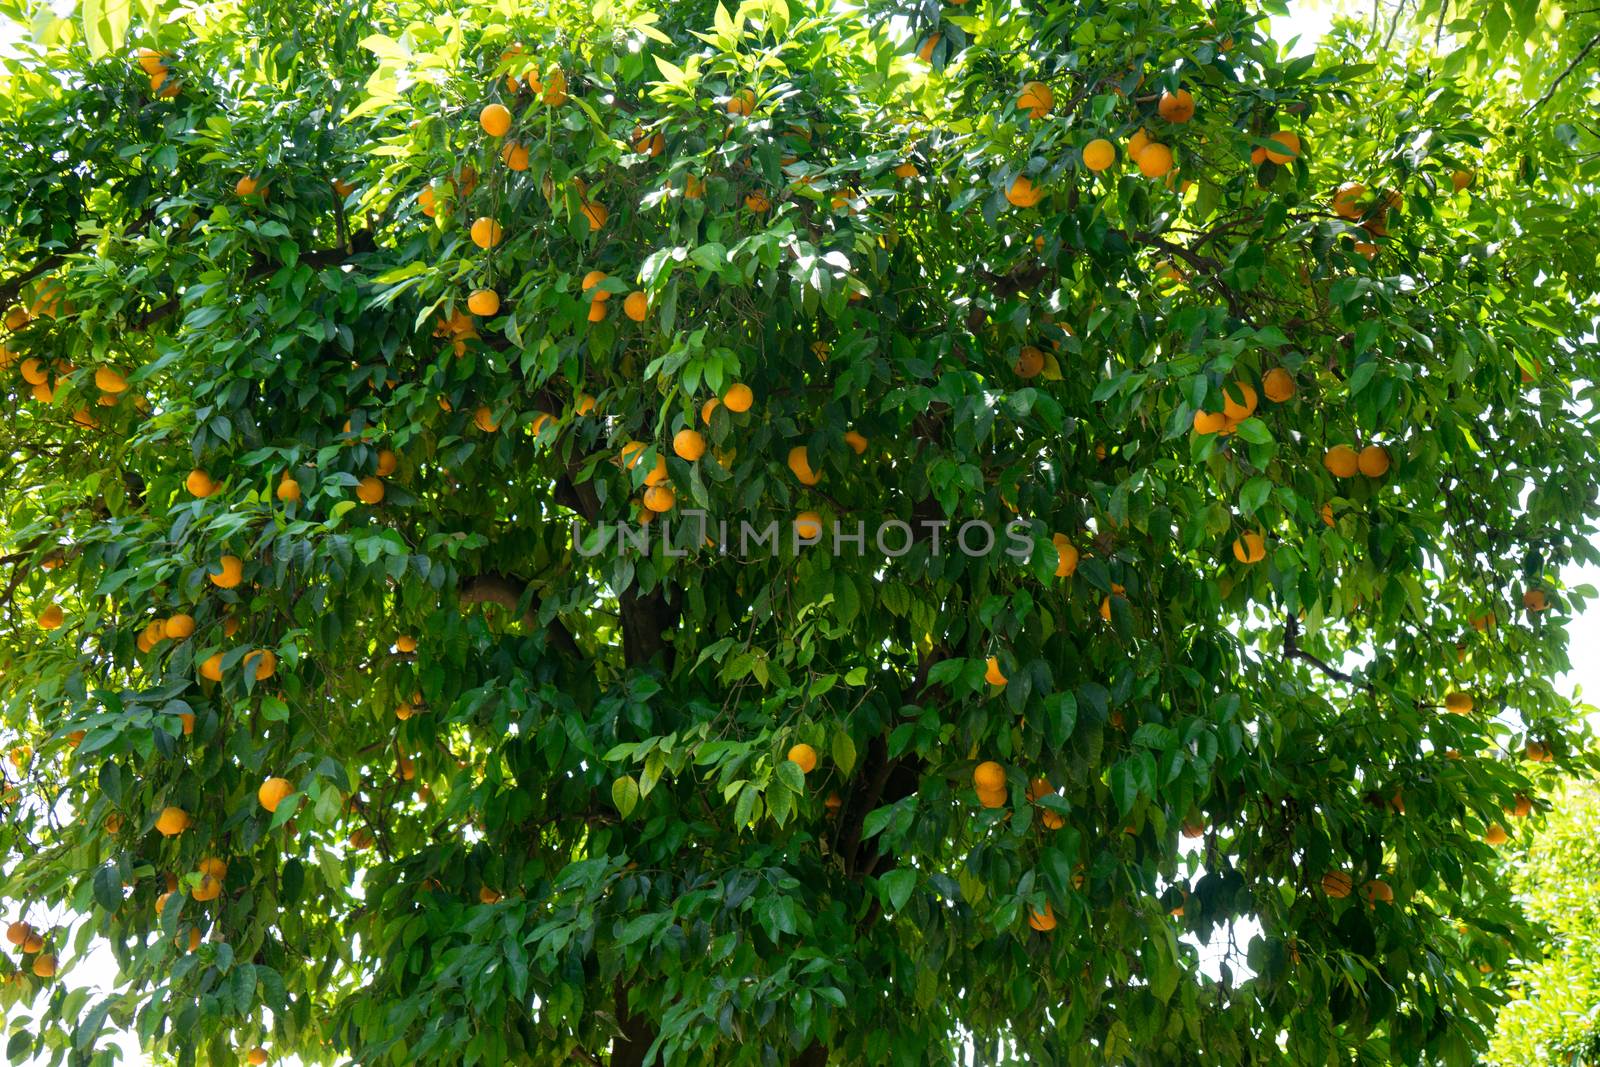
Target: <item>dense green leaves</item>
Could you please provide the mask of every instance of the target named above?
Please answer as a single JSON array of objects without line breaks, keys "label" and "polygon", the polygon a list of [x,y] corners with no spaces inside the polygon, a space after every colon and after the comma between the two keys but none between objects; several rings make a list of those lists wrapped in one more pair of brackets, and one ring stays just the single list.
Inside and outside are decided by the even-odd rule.
[{"label": "dense green leaves", "polygon": [[[1394,29],[1347,22],[1316,57],[1284,58],[1247,5],[620,3],[608,5],[187,8],[105,3],[35,21],[0,93],[0,314],[19,309],[0,333],[0,692],[7,916],[33,923],[66,974],[34,977],[30,951],[5,956],[11,1058],[99,1058],[116,1030],[181,1062],[229,1059],[258,1044],[312,1063],[946,1063],[969,1041],[983,1063],[1470,1062],[1504,996],[1504,961],[1535,946],[1490,839],[1558,774],[1594,767],[1582,719],[1549,680],[1567,665],[1565,620],[1595,597],[1559,574],[1594,555],[1596,153],[1581,114],[1581,15],[1492,3],[1444,13],[1430,1]],[[114,993],[69,988],[92,940],[116,960]],[[1518,83],[1489,62],[1510,35],[1527,41]],[[1148,160],[1137,138],[1172,149],[1170,181]],[[257,796],[268,777],[289,782],[272,811]],[[489,104],[506,108],[503,137],[479,121]],[[1192,119],[1161,100],[1191,92]]]}]

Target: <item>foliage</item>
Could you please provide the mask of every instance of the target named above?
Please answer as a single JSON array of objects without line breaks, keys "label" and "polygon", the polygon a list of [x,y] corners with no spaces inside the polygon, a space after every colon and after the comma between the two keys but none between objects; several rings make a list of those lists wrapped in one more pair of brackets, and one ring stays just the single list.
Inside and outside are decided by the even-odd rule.
[{"label": "foliage", "polygon": [[1551,806],[1544,821],[1515,862],[1513,884],[1530,918],[1550,926],[1554,941],[1544,958],[1521,963],[1514,971],[1514,999],[1501,1009],[1487,1061],[1497,1065],[1549,1064],[1570,1067],[1600,1063],[1600,1023],[1595,1006],[1600,1004],[1600,915],[1593,894],[1600,863],[1600,811],[1593,783],[1571,784],[1550,797]]},{"label": "foliage", "polygon": [[[1351,23],[1320,58],[1283,57],[1249,5],[1188,0],[998,3],[607,2],[188,5],[148,0],[37,12],[0,95],[0,313],[8,310],[0,494],[0,735],[16,757],[5,771],[4,896],[45,944],[5,958],[10,1058],[112,1062],[103,1035],[123,1029],[177,1062],[224,1061],[257,1044],[314,1063],[944,1063],[968,1034],[987,1063],[1472,1062],[1503,999],[1504,963],[1535,941],[1485,835],[1561,773],[1595,766],[1581,719],[1547,680],[1567,666],[1565,619],[1595,595],[1559,583],[1565,563],[1594,560],[1596,162],[1574,79],[1532,110],[1529,86],[1495,76],[1464,12],[1453,63],[1412,26],[1388,53]],[[787,528],[804,511],[821,523],[913,526],[906,555],[795,543]],[[67,992],[28,961],[56,952],[66,972],[95,937],[110,943],[122,973],[113,993]],[[955,551],[957,526],[1027,520],[1032,555]],[[574,541],[574,529],[643,518],[662,505],[648,554]],[[691,522],[689,509],[786,531],[776,554]],[[1543,14],[1523,27],[1541,55],[1577,56]],[[1215,974],[1197,954],[1254,928]],[[1357,475],[1336,478],[1337,445],[1365,449]],[[1031,80],[1051,88],[1040,115],[1017,106]],[[974,792],[979,761],[1000,763],[1005,784]],[[293,792],[268,811],[257,790],[278,776]],[[491,102],[510,109],[503,138],[479,122]],[[155,829],[169,807],[193,820],[180,834]]]}]

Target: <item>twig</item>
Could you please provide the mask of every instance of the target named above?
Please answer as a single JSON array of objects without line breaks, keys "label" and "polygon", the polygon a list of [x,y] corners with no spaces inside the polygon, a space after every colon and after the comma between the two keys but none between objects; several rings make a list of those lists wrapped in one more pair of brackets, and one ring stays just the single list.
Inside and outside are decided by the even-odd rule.
[{"label": "twig", "polygon": [[1536,110],[1551,99],[1560,85],[1588,56],[1600,43],[1600,34],[1596,34],[1580,51],[1574,58],[1555,78],[1547,89],[1544,94],[1525,110],[1524,117]]},{"label": "twig", "polygon": [[[1283,643],[1285,657],[1301,659],[1313,665],[1332,678],[1348,684],[1354,684],[1353,675],[1334,667],[1318,656],[1300,647],[1298,641],[1300,632],[1298,618],[1292,614],[1288,614],[1285,619]],[[1370,682],[1360,685],[1370,692],[1374,689]]]}]

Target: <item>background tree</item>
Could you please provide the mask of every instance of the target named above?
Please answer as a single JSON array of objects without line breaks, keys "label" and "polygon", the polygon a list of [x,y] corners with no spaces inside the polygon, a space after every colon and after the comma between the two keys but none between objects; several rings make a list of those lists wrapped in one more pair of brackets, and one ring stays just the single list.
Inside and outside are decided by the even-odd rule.
[{"label": "background tree", "polygon": [[[1534,947],[1494,852],[1552,775],[1592,764],[1580,719],[1547,680],[1567,665],[1565,620],[1593,591],[1561,588],[1560,567],[1594,557],[1594,134],[1571,119],[1592,76],[1549,11],[1515,23],[1535,52],[1577,64],[1560,85],[1495,77],[1477,11],[1457,11],[1450,61],[1409,21],[1387,51],[1351,24],[1321,59],[1282,57],[1249,4],[1176,2],[972,4],[618,3],[184,6],[149,0],[36,11],[0,98],[0,311],[5,315],[3,557],[4,894],[12,910],[7,1056],[109,1061],[101,1035],[118,1028],[181,1062],[284,1054],[375,1063],[940,1063],[969,1036],[986,1063],[1470,1062],[1503,998],[1504,960]],[[98,999],[56,984],[95,937],[111,944],[121,983]],[[1029,522],[1030,558],[952,547],[962,522]],[[598,544],[600,523],[651,522],[649,553]],[[910,550],[890,559],[873,545],[884,519],[911,527]],[[783,530],[778,552],[738,542],[739,521]],[[1229,946],[1219,971],[1201,971],[1197,943]],[[868,551],[829,543],[864,522]]]},{"label": "background tree", "polygon": [[1573,784],[1553,794],[1542,824],[1514,864],[1513,884],[1530,918],[1548,925],[1553,935],[1544,958],[1520,963],[1514,970],[1514,998],[1500,1010],[1496,1032],[1486,1059],[1493,1064],[1547,1064],[1574,1067],[1600,1062],[1600,1027],[1595,1005],[1600,1004],[1600,975],[1595,974],[1600,942],[1600,912],[1594,900],[1594,886],[1600,866],[1600,822],[1593,783]]}]

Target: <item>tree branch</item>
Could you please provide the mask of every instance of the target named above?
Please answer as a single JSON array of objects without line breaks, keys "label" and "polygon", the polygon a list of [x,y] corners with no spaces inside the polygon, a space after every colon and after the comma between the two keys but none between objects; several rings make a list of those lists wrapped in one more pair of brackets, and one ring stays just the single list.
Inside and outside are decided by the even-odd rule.
[{"label": "tree branch", "polygon": [[1561,72],[1559,72],[1545,92],[1525,110],[1524,117],[1532,113],[1551,99],[1560,85],[1600,44],[1600,34],[1596,34]]},{"label": "tree branch", "polygon": [[1284,654],[1286,658],[1302,660],[1311,664],[1332,678],[1348,684],[1360,684],[1360,687],[1371,691],[1373,687],[1370,683],[1355,683],[1352,675],[1332,666],[1320,657],[1300,647],[1298,641],[1300,632],[1298,618],[1290,613],[1285,620],[1283,639]]},{"label": "tree branch", "polygon": [[[461,604],[468,606],[486,603],[492,603],[514,612],[518,610],[529,583],[523,580],[502,574],[490,572],[472,577],[461,584],[458,593]],[[547,642],[572,658],[581,658],[582,654],[574,636],[558,619],[553,618],[546,628]],[[531,604],[522,615],[522,622],[530,631],[538,627],[537,615]]]}]

